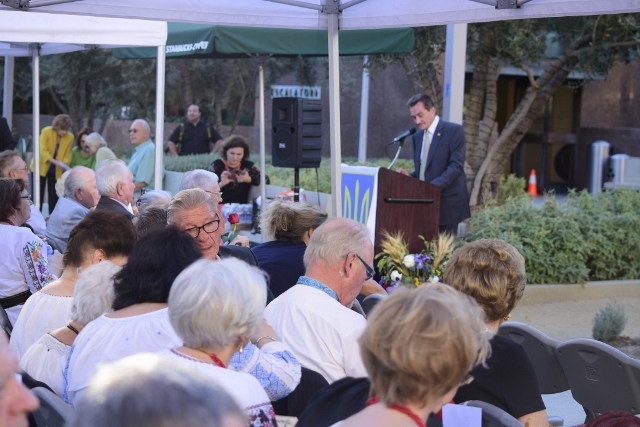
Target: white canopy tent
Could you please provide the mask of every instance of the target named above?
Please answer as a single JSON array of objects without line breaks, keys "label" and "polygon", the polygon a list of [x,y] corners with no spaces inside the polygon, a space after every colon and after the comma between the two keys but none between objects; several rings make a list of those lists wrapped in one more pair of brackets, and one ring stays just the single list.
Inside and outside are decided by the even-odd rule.
[{"label": "white canopy tent", "polygon": [[[108,18],[92,16],[83,17],[55,14],[40,13],[36,14],[2,9],[0,13],[0,55],[10,58],[17,56],[29,56],[33,58],[33,133],[34,165],[34,201],[38,206],[40,202],[39,157],[39,134],[40,130],[39,115],[39,57],[43,55],[56,54],[94,48],[107,48],[129,46],[158,46],[156,116],[156,134],[162,138],[164,115],[164,55],[167,36],[167,22]],[[5,92],[12,93],[13,79],[11,73],[5,73]],[[160,156],[156,156],[156,170],[161,170],[162,148],[160,146]],[[5,105],[11,103],[11,97],[5,99]]]},{"label": "white canopy tent", "polygon": [[[329,36],[329,84],[332,193],[333,197],[332,214],[340,217],[342,212],[341,197],[340,107],[338,54],[339,50],[338,30],[377,28],[410,27],[516,19],[640,12],[640,0],[449,0],[445,2],[417,0],[192,0],[186,3],[173,0],[139,0],[132,2],[121,0],[60,0],[61,4],[52,4],[57,0],[22,0],[21,4],[29,4],[33,11],[72,14],[146,19],[167,21],[249,26],[309,29],[327,29]],[[498,2],[504,10],[485,4]]]}]

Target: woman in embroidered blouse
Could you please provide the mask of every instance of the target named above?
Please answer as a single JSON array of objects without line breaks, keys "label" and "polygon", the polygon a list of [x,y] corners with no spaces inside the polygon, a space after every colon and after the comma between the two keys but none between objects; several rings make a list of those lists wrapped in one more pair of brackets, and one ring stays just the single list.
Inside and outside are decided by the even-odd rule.
[{"label": "woman in embroidered blouse", "polygon": [[222,195],[222,203],[238,203],[245,204],[249,202],[248,197],[251,186],[255,186],[260,185],[260,172],[253,162],[249,161],[250,154],[250,150],[249,146],[241,136],[236,135],[232,135],[223,142],[221,150],[222,159],[215,160],[210,166],[209,170],[215,173],[220,179],[220,184]]},{"label": "woman in embroidered blouse", "polygon": [[16,322],[24,303],[30,295],[57,278],[49,272],[46,247],[43,241],[32,232],[29,228],[21,227],[30,218],[30,198],[27,192],[23,181],[6,178],[0,178],[0,241],[3,245],[0,249],[0,303],[5,310],[12,325]]},{"label": "woman in embroidered blouse", "polygon": [[71,160],[69,166],[72,168],[78,165],[87,167],[91,169],[95,170],[95,154],[90,153],[86,144],[86,137],[94,131],[89,127],[84,127],[78,134],[76,138],[76,146],[73,147],[71,151]]},{"label": "woman in embroidered blouse", "polygon": [[[266,284],[264,275],[259,269],[234,258],[217,261],[202,259],[189,266],[176,278],[169,296],[169,317],[172,325],[184,344],[160,353],[168,358],[199,372],[203,378],[209,378],[228,392],[245,411],[248,426],[270,426],[274,424],[275,414],[267,395],[257,379],[249,374],[227,369],[234,354],[242,354],[251,337],[258,333],[262,325],[266,296]],[[257,339],[271,339],[269,345],[279,345],[272,337],[266,336]]]},{"label": "woman in embroidered blouse", "polygon": [[460,384],[472,380],[467,375],[473,366],[484,362],[489,352],[489,338],[483,326],[484,315],[476,302],[443,283],[424,284],[415,290],[399,289],[379,304],[368,319],[368,325],[359,341],[363,361],[371,381],[371,396],[365,409],[341,422],[333,425],[342,427],[371,426],[424,427],[429,413],[437,413],[443,405],[451,401]]},{"label": "woman in embroidered blouse", "polygon": [[175,347],[183,342],[175,333],[168,320],[167,301],[173,281],[183,269],[201,257],[201,253],[194,238],[172,227],[168,227],[159,231],[150,233],[141,238],[134,247],[125,266],[114,278],[114,293],[113,312],[99,317],[87,325],[72,345],[64,374],[63,400],[73,405],[86,389],[92,376],[100,363],[108,363],[140,352],[154,352]]},{"label": "woman in embroidered blouse", "polygon": [[67,324],[69,312],[72,307],[74,287],[80,270],[101,261],[108,260],[119,265],[125,264],[128,256],[138,238],[137,232],[130,220],[121,214],[105,210],[99,210],[90,213],[72,229],[62,261],[63,271],[59,278],[40,291],[35,293],[27,300],[14,326],[10,341],[11,347],[20,358],[32,344],[45,334]]},{"label": "woman in embroidered blouse", "polygon": [[42,129],[40,137],[40,203],[43,204],[45,187],[48,187],[48,198],[49,212],[53,212],[58,199],[55,189],[55,183],[60,178],[64,171],[70,169],[69,164],[71,161],[71,151],[74,137],[69,131],[74,123],[68,115],[63,114],[55,117],[51,125]]},{"label": "woman in embroidered blouse", "polygon": [[62,396],[63,386],[63,372],[71,346],[82,329],[90,322],[106,312],[110,312],[114,298],[113,285],[113,276],[122,268],[109,261],[104,261],[86,268],[79,276],[74,288],[71,309],[67,316],[66,325],[41,336],[34,344],[30,346],[20,360],[20,368],[36,380],[47,384],[58,396]]}]

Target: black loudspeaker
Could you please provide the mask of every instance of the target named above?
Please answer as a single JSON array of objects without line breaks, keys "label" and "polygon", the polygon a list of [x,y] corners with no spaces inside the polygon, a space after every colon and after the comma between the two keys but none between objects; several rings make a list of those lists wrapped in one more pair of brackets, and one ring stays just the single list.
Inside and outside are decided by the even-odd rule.
[{"label": "black loudspeaker", "polygon": [[272,102],[272,164],[277,167],[300,168],[316,168],[320,167],[322,144],[322,110],[320,101],[297,98],[274,98]]}]

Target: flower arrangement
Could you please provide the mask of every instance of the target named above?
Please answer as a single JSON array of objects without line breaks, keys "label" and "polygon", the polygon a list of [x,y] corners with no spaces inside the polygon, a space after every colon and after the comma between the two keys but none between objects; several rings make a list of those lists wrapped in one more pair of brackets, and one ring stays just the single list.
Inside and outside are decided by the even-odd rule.
[{"label": "flower arrangement", "polygon": [[455,237],[449,234],[439,234],[438,238],[430,242],[426,241],[423,236],[418,236],[424,243],[425,249],[415,255],[410,252],[404,240],[402,232],[391,234],[383,231],[382,252],[376,255],[378,270],[381,276],[380,283],[386,290],[391,290],[403,284],[410,287],[416,287],[425,282],[439,282],[444,272],[444,268],[454,249]]}]

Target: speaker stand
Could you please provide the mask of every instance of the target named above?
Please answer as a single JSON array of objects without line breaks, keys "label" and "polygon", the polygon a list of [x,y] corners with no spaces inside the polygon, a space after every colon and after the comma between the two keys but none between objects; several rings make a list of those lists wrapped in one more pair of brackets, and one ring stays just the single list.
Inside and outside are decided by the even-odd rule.
[{"label": "speaker stand", "polygon": [[299,177],[299,168],[295,168],[294,171],[294,185],[292,189],[293,189],[293,201],[297,203],[298,201],[299,203],[300,184]]}]

